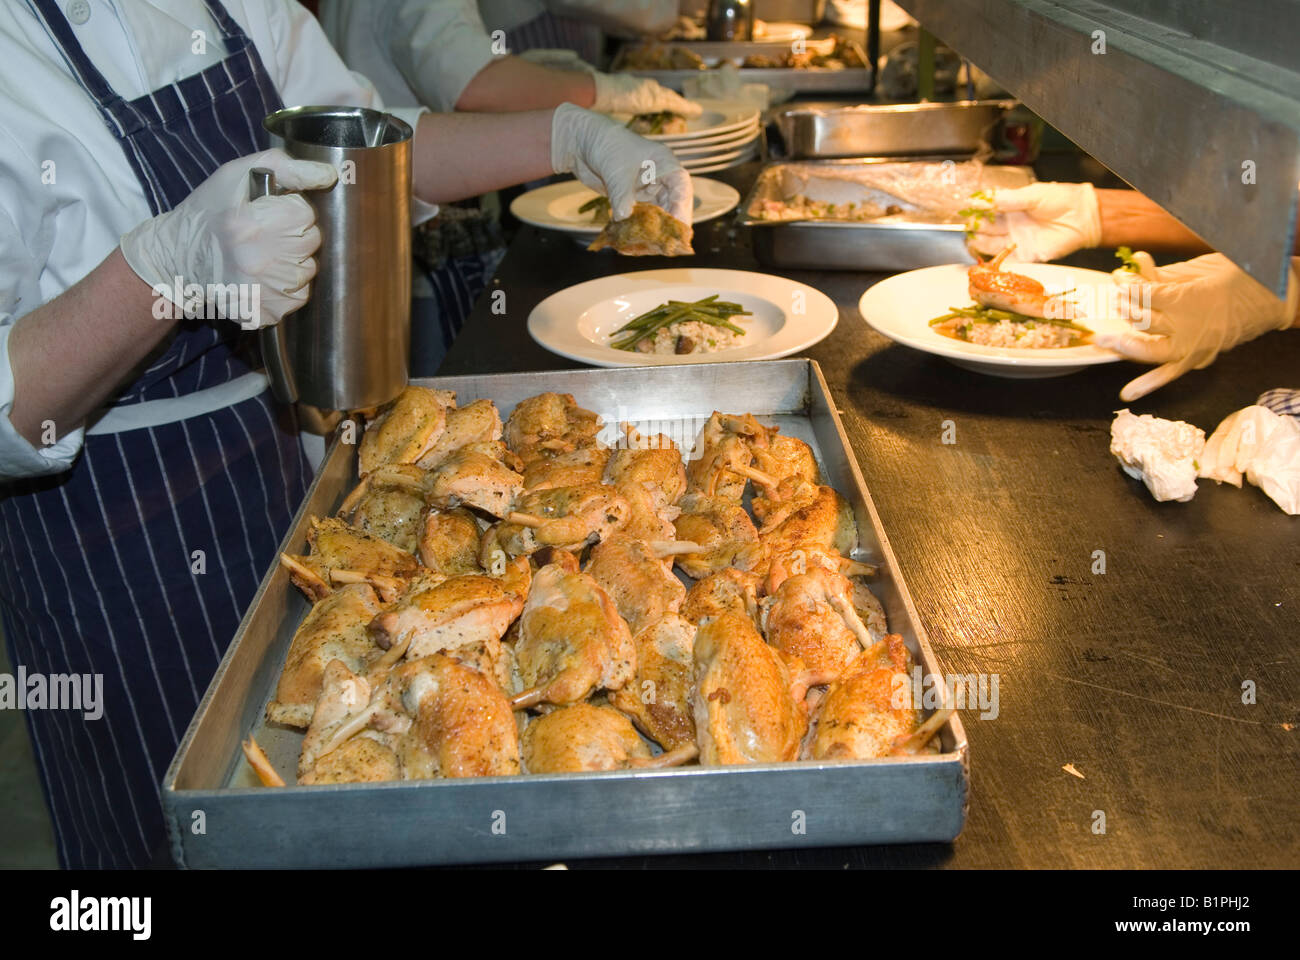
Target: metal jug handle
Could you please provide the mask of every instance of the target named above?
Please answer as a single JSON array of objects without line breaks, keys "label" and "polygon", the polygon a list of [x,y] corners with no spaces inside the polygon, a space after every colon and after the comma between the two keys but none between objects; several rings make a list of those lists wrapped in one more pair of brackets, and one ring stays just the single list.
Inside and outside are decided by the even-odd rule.
[{"label": "metal jug handle", "polygon": [[[277,401],[287,404],[295,403],[298,398],[298,392],[293,374],[287,362],[283,327],[287,318],[277,324],[260,327],[259,338],[262,355],[270,380],[273,395]],[[274,195],[277,191],[274,173],[271,169],[258,167],[250,169],[250,201],[263,196]]]}]

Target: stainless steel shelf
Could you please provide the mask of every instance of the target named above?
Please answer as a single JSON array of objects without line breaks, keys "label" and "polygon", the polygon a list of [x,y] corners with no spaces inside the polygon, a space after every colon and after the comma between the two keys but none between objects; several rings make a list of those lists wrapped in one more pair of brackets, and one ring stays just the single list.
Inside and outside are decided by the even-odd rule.
[{"label": "stainless steel shelf", "polygon": [[1028,106],[1125,181],[1148,196],[1265,285],[1282,295],[1296,228],[1297,185],[1300,178],[1300,56],[1294,45],[1300,33],[1300,0],[1124,0],[1123,6],[1098,0],[899,0],[900,5],[943,41],[981,67]]}]

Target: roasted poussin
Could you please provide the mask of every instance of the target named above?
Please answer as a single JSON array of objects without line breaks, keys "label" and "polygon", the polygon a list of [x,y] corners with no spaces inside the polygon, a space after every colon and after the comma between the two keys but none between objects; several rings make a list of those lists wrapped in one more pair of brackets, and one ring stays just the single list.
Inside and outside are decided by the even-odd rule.
[{"label": "roasted poussin", "polygon": [[609,694],[610,703],[629,717],[639,730],[655,741],[667,752],[695,744],[695,722],[693,702],[695,625],[678,614],[670,613],[634,634],[633,642],[636,652],[636,670],[632,679],[626,686]]},{"label": "roasted poussin", "polygon": [[446,654],[436,654],[406,663],[395,672],[394,679],[399,688],[403,709],[414,718],[409,731],[398,747],[405,779],[452,778],[511,775],[520,773],[519,735],[511,707],[496,680]]},{"label": "roasted poussin", "polygon": [[685,491],[686,485],[685,465],[680,452],[670,438],[662,434],[647,436],[640,434],[630,425],[624,425],[628,446],[616,449],[609,456],[604,473],[604,482],[619,485],[626,483],[652,483],[662,492],[667,503],[674,505]]},{"label": "roasted poussin", "polygon": [[367,425],[358,450],[358,471],[362,477],[382,466],[414,464],[430,451],[445,430],[447,411],[455,402],[455,393],[409,385],[401,394]]},{"label": "roasted poussin", "polygon": [[911,657],[901,636],[893,634],[863,650],[851,663],[838,681],[830,685],[816,712],[814,724],[804,749],[804,758],[819,760],[864,759],[913,753],[922,750],[951,713],[950,708],[937,712],[921,724],[920,712],[912,701]]},{"label": "roasted poussin", "polygon": [[453,407],[446,410],[445,428],[431,447],[416,461],[417,465],[426,470],[433,470],[455,451],[468,445],[487,444],[500,440],[502,436],[502,424],[498,410],[492,400],[480,399],[461,407]]},{"label": "roasted poussin", "polygon": [[382,483],[368,486],[364,494],[352,505],[351,514],[345,518],[354,526],[378,537],[403,550],[414,552],[417,547],[426,506],[422,496],[404,484],[398,485]]},{"label": "roasted poussin", "polygon": [[689,490],[710,496],[740,502],[753,466],[755,448],[766,446],[769,430],[758,423],[752,415],[728,415],[715,411],[706,422],[697,440],[686,468]]},{"label": "roasted poussin", "polygon": [[857,530],[852,511],[846,500],[831,487],[788,478],[780,483],[780,501],[771,503],[759,532],[759,537],[766,547],[770,556],[798,549],[812,549],[847,556],[857,543]]},{"label": "roasted poussin", "polygon": [[627,501],[610,486],[598,483],[567,487],[558,487],[528,492],[519,498],[506,520],[497,525],[494,535],[497,544],[510,556],[525,556],[545,547],[555,547],[567,550],[579,550],[587,544],[599,542],[621,528],[629,519],[630,507]]},{"label": "roasted poussin", "polygon": [[680,501],[681,514],[673,521],[678,540],[696,543],[702,550],[677,556],[676,561],[684,573],[696,580],[729,567],[750,570],[761,568],[764,563],[765,551],[753,522],[739,501],[721,497],[710,497],[700,493],[688,492]]},{"label": "roasted poussin", "polygon": [[629,509],[628,519],[621,529],[621,533],[661,546],[676,539],[675,521],[680,515],[681,509],[669,503],[666,496],[658,486],[649,482],[622,481],[609,485],[628,502]]},{"label": "roasted poussin", "polygon": [[527,772],[535,774],[624,769],[633,765],[632,760],[650,760],[651,752],[627,718],[613,708],[585,703],[577,703],[561,707],[530,721],[521,738],[523,764]]},{"label": "roasted poussin", "polygon": [[526,461],[551,453],[567,452],[592,443],[601,426],[599,415],[578,406],[572,395],[547,392],[525,399],[518,404],[511,413],[504,428],[504,438],[509,448]]},{"label": "roasted poussin", "polygon": [[496,517],[505,517],[523,490],[523,476],[501,461],[470,447],[462,447],[449,455],[429,475],[426,499],[433,505],[441,509],[469,506],[482,510]]},{"label": "roasted poussin", "polygon": [[517,710],[541,703],[566,704],[583,700],[599,689],[616,690],[628,683],[635,671],[635,650],[629,630],[612,599],[589,574],[567,571],[559,564],[549,564],[535,573],[520,620],[515,652],[519,673],[526,690],[511,701]]},{"label": "roasted poussin", "polygon": [[693,623],[698,624],[706,618],[719,616],[725,613],[736,613],[747,617],[757,626],[759,622],[759,593],[762,581],[758,574],[726,567],[699,580],[688,591],[680,611],[681,615]]},{"label": "roasted poussin", "polygon": [[304,728],[308,727],[322,691],[322,680],[325,669],[331,661],[338,660],[354,673],[362,673],[383,654],[367,630],[370,623],[382,608],[373,589],[368,584],[350,584],[342,587],[316,603],[294,634],[273,700],[267,705],[266,716],[269,721]]},{"label": "roasted poussin", "polygon": [[853,606],[853,586],[846,577],[818,566],[810,566],[805,573],[789,577],[782,582],[776,592],[762,601],[762,621],[767,640],[790,661],[797,657],[810,674],[811,683],[825,684],[839,678],[850,663],[872,641]]},{"label": "roasted poussin", "polygon": [[484,644],[490,652],[495,650],[501,638],[523,608],[523,597],[509,590],[502,580],[483,575],[462,575],[443,580],[435,575],[414,581],[404,596],[372,620],[369,631],[382,649],[401,651],[410,660],[472,644]]},{"label": "roasted poussin", "polygon": [[692,700],[701,765],[720,765],[788,761],[796,758],[808,724],[801,696],[793,693],[791,671],[779,653],[765,642],[748,616],[729,613],[702,622],[694,643],[695,681]]},{"label": "roasted poussin", "polygon": [[[388,769],[389,757],[373,750],[364,757],[351,755],[346,762],[322,768],[320,774],[316,774],[318,763],[369,727],[372,712],[378,715],[380,711],[371,706],[374,689],[366,677],[352,671],[339,659],[327,663],[322,676],[322,689],[301,745],[297,772],[299,783],[340,782],[338,778],[348,770],[359,780],[384,779],[377,774]],[[385,712],[381,724],[393,728],[394,735],[402,733],[410,724]],[[380,738],[385,745],[391,747],[392,740],[385,736]],[[374,762],[373,768],[362,762],[364,758]]]},{"label": "roasted poussin", "polygon": [[467,509],[460,508],[447,511],[429,509],[420,528],[417,544],[418,554],[424,566],[433,572],[449,577],[481,572],[478,558],[481,539],[481,530],[473,515]]},{"label": "roasted poussin", "polygon": [[371,584],[382,599],[390,602],[405,588],[407,582],[419,572],[419,562],[413,555],[365,531],[351,526],[336,518],[313,518],[308,535],[309,553],[305,555],[281,554],[280,563],[286,567],[293,582],[313,601],[324,599],[337,585],[362,582]]},{"label": "roasted poussin", "polygon": [[586,572],[595,579],[612,599],[633,633],[637,632],[679,609],[686,595],[686,589],[672,573],[670,561],[665,561],[644,541],[619,533],[601,542],[592,549]]},{"label": "roasted poussin", "polygon": [[752,507],[756,518],[762,523],[772,502],[769,498],[779,496],[779,484],[783,481],[789,479],[815,485],[819,482],[820,474],[813,451],[807,444],[797,438],[779,434],[774,431],[768,435],[766,446],[753,447],[754,467],[769,479],[757,484],[758,489],[752,501]]},{"label": "roasted poussin", "polygon": [[590,445],[575,450],[531,459],[523,469],[524,485],[526,492],[551,488],[595,484],[601,483],[610,454],[608,448]]}]

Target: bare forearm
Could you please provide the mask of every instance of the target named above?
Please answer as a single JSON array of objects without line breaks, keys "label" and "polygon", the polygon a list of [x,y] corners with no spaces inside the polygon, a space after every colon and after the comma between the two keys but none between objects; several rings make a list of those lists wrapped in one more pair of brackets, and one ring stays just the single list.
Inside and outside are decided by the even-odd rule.
[{"label": "bare forearm", "polygon": [[414,188],[417,196],[430,203],[443,203],[466,198],[552,174],[550,151],[552,111],[531,111],[511,114],[423,114],[420,119],[414,145]]},{"label": "bare forearm", "polygon": [[16,321],[8,347],[16,391],[10,417],[15,429],[32,444],[38,444],[44,421],[53,421],[59,438],[79,427],[90,413],[102,406],[136,365],[150,353],[172,326],[172,321],[153,318],[154,297],[150,287],[133,272],[116,248],[97,268],[58,297]]},{"label": "bare forearm", "polygon": [[1120,189],[1097,189],[1097,194],[1101,218],[1102,235],[1101,246],[1108,247],[1124,245],[1150,251],[1184,251],[1190,253],[1210,253],[1210,248],[1200,238],[1153,201],[1137,191]]},{"label": "bare forearm", "polygon": [[550,68],[515,57],[505,57],[491,62],[475,75],[456,102],[456,110],[470,112],[506,112],[553,108],[563,102],[570,102],[583,107],[591,107],[595,98],[595,82],[587,71]]}]

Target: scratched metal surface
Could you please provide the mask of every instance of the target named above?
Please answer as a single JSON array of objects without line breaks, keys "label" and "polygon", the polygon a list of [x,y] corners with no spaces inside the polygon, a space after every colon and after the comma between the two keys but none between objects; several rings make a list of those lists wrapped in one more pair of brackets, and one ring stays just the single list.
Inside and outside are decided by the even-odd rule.
[{"label": "scratched metal surface", "polygon": [[[1139,483],[1124,476],[1108,452],[1108,434],[1119,388],[1140,369],[1125,362],[1050,381],[1009,381],[984,377],[890,343],[864,326],[855,307],[862,290],[883,275],[801,271],[782,274],[825,290],[842,310],[836,331],[806,354],[820,362],[937,658],[948,671],[998,673],[1000,715],[993,721],[964,714],[974,763],[967,829],[954,844],[790,850],[596,861],[631,866],[1283,867],[1300,865],[1300,654],[1300,518],[1288,518],[1259,491],[1205,484],[1190,504],[1156,504]],[[530,308],[549,293],[595,276],[666,264],[576,254],[568,242],[525,228],[496,277],[507,296],[507,314],[492,315],[481,300],[441,369],[442,374],[553,369],[575,366],[533,344],[523,327]],[[1269,387],[1300,386],[1300,330],[1249,343],[1131,407],[1210,429]],[[695,265],[758,270],[743,235],[723,221],[697,231]],[[1090,254],[1068,262],[1105,268],[1107,255]],[[943,420],[955,422],[956,444],[941,444]],[[1257,704],[1242,704],[1242,683],[1256,683]],[[1095,550],[1105,551],[1106,573],[1093,573]],[[1105,834],[1094,833],[1095,810],[1105,814]],[[743,168],[732,182],[744,189]]]}]

